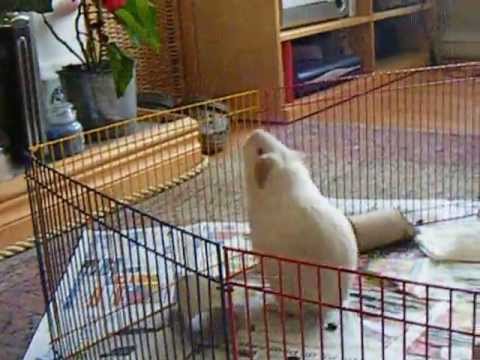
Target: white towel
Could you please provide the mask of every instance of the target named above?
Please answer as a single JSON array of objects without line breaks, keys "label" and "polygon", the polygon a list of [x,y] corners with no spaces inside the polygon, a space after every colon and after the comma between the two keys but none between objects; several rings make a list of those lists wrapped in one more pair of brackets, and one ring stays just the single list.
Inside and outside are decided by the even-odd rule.
[{"label": "white towel", "polygon": [[416,236],[416,240],[426,255],[435,260],[480,262],[480,220],[475,218],[466,220],[435,224],[426,226],[420,228],[420,232]]}]

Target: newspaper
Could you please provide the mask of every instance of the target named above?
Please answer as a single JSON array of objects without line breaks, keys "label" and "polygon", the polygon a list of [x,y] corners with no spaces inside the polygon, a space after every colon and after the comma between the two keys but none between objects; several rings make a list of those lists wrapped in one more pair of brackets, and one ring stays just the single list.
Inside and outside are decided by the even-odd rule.
[{"label": "newspaper", "polygon": [[[185,275],[184,267],[176,264],[188,264],[193,269],[194,252],[202,253],[201,243],[184,241],[180,233],[170,229],[148,228],[129,231],[128,238],[117,233],[101,231],[81,237],[89,240],[86,254],[81,251],[83,247],[79,246],[79,262],[83,264],[79,271],[78,281],[62,305],[65,311],[83,308],[85,325],[89,323],[81,333],[80,339],[75,342],[79,334],[72,334],[71,342],[75,345],[75,351],[105,338],[110,334],[114,333],[151,315],[172,307],[176,303],[174,281]],[[77,303],[74,290],[78,287],[92,290],[89,307]],[[90,276],[86,277],[88,268],[97,264],[100,271],[93,269]],[[127,239],[134,239],[138,245],[134,246],[133,242]],[[100,327],[100,323],[109,325]],[[64,334],[70,329],[63,329]],[[59,292],[61,304],[63,300]],[[91,283],[97,286],[92,288]],[[95,330],[92,334],[92,326]]]},{"label": "newspaper", "polygon": [[[474,332],[480,333],[479,315],[473,316],[473,297],[467,293],[443,291],[430,288],[427,299],[425,287],[412,285],[402,288],[401,283],[384,281],[382,291],[378,279],[365,277],[361,287],[355,282],[344,310],[329,312],[329,321],[337,324],[337,330],[328,330],[320,326],[318,316],[286,317],[279,312],[273,297],[264,295],[261,291],[248,291],[233,289],[234,299],[248,299],[250,327],[246,327],[245,306],[235,308],[235,343],[229,342],[229,351],[233,351],[234,345],[240,357],[260,359],[282,359],[286,356],[310,359],[380,359],[384,353],[386,359],[402,358],[405,349],[405,359],[423,359],[428,354],[428,359],[478,359],[477,355],[472,356],[472,346],[477,349],[477,341],[467,334]],[[76,303],[67,274],[60,286],[71,290],[66,298],[59,294],[61,305],[84,306],[90,320],[86,327],[83,340],[68,348],[71,353],[116,359],[142,357],[146,350],[166,358],[180,358],[191,353],[203,354],[207,358],[227,358],[225,344],[219,344],[215,347],[195,347],[188,341],[189,335],[184,333],[170,321],[165,322],[157,313],[162,308],[158,300],[132,296],[149,306],[140,306],[138,314],[124,320],[116,315],[100,319],[98,310],[90,309],[88,303]],[[469,289],[480,289],[480,264],[448,263],[435,263],[416,249],[409,249],[361,257],[361,270],[386,276]],[[89,282],[83,277],[85,266],[93,258],[107,261],[115,254],[128,251],[128,243],[117,234],[84,230],[80,244],[67,273],[76,280],[77,287],[85,288]],[[226,246],[249,248],[248,225],[243,223],[198,223],[187,229]],[[195,246],[185,250],[184,241],[179,247],[180,235],[174,232],[162,236],[170,245],[170,259],[177,250],[176,258],[191,264],[191,253],[196,250],[198,263],[209,263],[211,268],[216,258]],[[45,316],[36,333],[25,359],[46,360],[54,359],[48,341],[50,335]],[[171,269],[165,260],[166,272],[157,276],[160,288],[157,298],[163,298],[162,304],[175,305],[175,287],[166,287],[166,275],[175,271],[184,276],[180,269]],[[131,274],[140,274],[157,269],[149,267],[161,258],[135,248],[137,255],[133,257],[136,267]],[[148,229],[143,239],[143,230],[129,235],[149,249],[155,249],[155,243],[161,238],[160,229]],[[103,299],[113,301],[114,285],[100,282],[104,287]],[[258,284],[258,274],[251,273],[246,281]],[[123,302],[123,307],[115,308],[122,315],[129,304]],[[429,329],[411,323],[425,324],[428,317]],[[107,332],[97,325],[100,320],[106,325]],[[125,269],[132,264],[124,264]],[[130,305],[135,311],[135,303]],[[448,331],[449,325],[454,331]]]},{"label": "newspaper", "polygon": [[[76,356],[80,354],[107,348],[104,342],[109,340],[110,334],[121,332],[135,331],[136,327],[145,327],[145,319],[154,319],[155,327],[162,328],[170,324],[164,324],[171,310],[175,310],[176,300],[176,283],[188,274],[184,269],[194,269],[214,277],[219,275],[219,256],[223,253],[195,238],[177,230],[158,228],[134,229],[124,233],[102,230],[83,229],[79,235],[79,242],[55,294],[55,303],[50,305],[50,312],[61,336],[58,341],[64,353]],[[216,224],[202,223],[186,228],[197,234],[216,234],[218,243],[233,246],[245,241],[245,228],[235,225],[235,233],[228,224],[220,223]],[[26,354],[25,359],[54,359],[50,346],[44,343],[50,338],[47,315],[42,318],[38,329]]]},{"label": "newspaper", "polygon": [[[81,232],[78,244],[67,269],[55,293],[55,300],[50,306],[51,321],[56,324],[55,328],[59,334],[58,344],[67,355],[76,355],[100,342],[112,334],[140,321],[155,313],[168,311],[175,303],[175,289],[172,285],[174,277],[184,276],[184,267],[176,266],[176,262],[181,263],[193,263],[194,246],[200,246],[201,242],[184,242],[179,233],[158,228],[134,229],[125,234],[110,231],[85,229]],[[134,239],[139,246],[132,246],[130,239]],[[164,253],[165,257],[157,256]]]}]

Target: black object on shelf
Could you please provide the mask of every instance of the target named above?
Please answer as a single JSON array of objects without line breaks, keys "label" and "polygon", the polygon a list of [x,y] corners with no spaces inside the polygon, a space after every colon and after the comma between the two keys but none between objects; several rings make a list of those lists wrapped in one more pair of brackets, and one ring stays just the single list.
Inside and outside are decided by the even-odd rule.
[{"label": "black object on shelf", "polygon": [[39,69],[28,17],[14,14],[4,23],[0,25],[0,76],[1,80],[0,85],[0,126],[6,133],[10,140],[12,158],[15,162],[22,163],[26,162],[25,151],[32,145],[37,144],[44,140],[45,133],[43,129],[43,114],[39,89]]},{"label": "black object on shelf", "polygon": [[388,10],[396,8],[409,6],[412,5],[420,4],[425,2],[425,0],[374,0],[374,11],[377,12]]},{"label": "black object on shelf", "polygon": [[349,41],[348,33],[344,31],[333,32],[315,35],[296,40],[293,45],[293,68],[292,81],[294,85],[293,97],[298,98],[335,85],[343,81],[342,78],[349,75],[353,75],[361,72],[362,66],[361,59],[355,53]]},{"label": "black object on shelf", "polygon": [[361,72],[361,60],[358,56],[352,55],[343,56],[327,59],[324,61],[320,61],[317,59],[310,60],[306,59],[300,61],[295,64],[295,81],[296,85],[295,90],[295,97],[301,97],[338,84],[343,81],[341,77],[357,74]]},{"label": "black object on shelf", "polygon": [[375,24],[375,49],[377,58],[383,58],[387,57],[392,56],[399,52],[400,46],[400,36],[395,22],[391,21],[385,21]]}]

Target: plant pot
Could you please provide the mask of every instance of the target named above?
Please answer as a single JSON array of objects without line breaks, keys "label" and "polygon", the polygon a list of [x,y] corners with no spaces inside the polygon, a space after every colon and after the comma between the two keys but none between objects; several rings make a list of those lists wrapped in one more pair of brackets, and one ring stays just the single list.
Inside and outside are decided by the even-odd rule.
[{"label": "plant pot", "polygon": [[[73,104],[77,112],[77,116],[78,120],[86,131],[102,127],[137,117],[137,92],[135,75],[122,97],[117,98],[112,71],[108,69],[87,70],[81,65],[71,65],[64,68],[58,72],[67,100]],[[113,127],[107,131],[100,132],[101,138],[114,138],[134,133],[137,124],[133,121],[117,127]]]}]

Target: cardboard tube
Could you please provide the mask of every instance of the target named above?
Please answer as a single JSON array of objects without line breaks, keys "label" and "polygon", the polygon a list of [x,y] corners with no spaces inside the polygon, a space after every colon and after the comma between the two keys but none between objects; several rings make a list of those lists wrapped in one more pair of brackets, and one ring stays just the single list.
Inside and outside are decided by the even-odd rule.
[{"label": "cardboard tube", "polygon": [[362,253],[402,241],[408,241],[413,239],[416,232],[414,226],[408,222],[398,209],[387,209],[385,210],[378,210],[358,215],[351,216],[350,220],[356,236],[359,252]]}]

